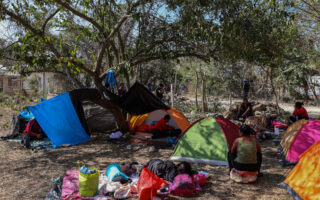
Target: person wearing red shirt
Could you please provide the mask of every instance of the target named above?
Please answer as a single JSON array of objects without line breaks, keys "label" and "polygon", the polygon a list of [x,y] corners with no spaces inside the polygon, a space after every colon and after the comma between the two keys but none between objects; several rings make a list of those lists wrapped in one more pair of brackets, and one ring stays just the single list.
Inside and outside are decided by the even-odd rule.
[{"label": "person wearing red shirt", "polygon": [[176,130],[171,126],[166,124],[170,121],[171,118],[170,115],[167,114],[154,125],[152,129],[153,139],[166,137],[169,136],[178,136],[181,132],[181,130],[180,129]]},{"label": "person wearing red shirt", "polygon": [[291,117],[290,115],[290,119],[293,123],[294,122],[301,119],[307,119],[308,121],[309,117],[308,114],[305,108],[302,105],[304,104],[301,102],[296,102],[294,108],[295,106],[295,109],[292,115]]},{"label": "person wearing red shirt", "polygon": [[33,119],[29,121],[27,126],[23,132],[22,134],[22,138],[24,145],[28,148],[30,148],[30,140],[33,139],[42,139],[44,137],[44,133],[42,131],[40,126],[36,120],[37,119]]}]

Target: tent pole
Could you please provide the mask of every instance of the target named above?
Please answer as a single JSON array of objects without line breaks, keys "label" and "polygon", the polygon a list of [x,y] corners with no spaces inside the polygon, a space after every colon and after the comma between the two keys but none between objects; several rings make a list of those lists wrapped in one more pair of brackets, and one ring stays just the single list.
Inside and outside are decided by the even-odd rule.
[{"label": "tent pole", "polygon": [[171,107],[173,107],[173,102],[174,104],[173,99],[173,84],[170,85],[171,89]]}]

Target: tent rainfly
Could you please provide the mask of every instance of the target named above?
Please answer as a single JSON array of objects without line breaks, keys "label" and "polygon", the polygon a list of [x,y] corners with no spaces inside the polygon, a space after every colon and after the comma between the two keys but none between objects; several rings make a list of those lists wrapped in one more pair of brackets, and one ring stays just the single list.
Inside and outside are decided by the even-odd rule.
[{"label": "tent rainfly", "polygon": [[227,157],[230,150],[235,139],[239,137],[239,127],[227,119],[223,118],[216,118],[210,117],[208,118],[204,118],[199,120],[194,123],[187,129],[179,140],[173,153],[170,160],[175,161],[183,161],[201,163],[217,165],[228,165]]}]

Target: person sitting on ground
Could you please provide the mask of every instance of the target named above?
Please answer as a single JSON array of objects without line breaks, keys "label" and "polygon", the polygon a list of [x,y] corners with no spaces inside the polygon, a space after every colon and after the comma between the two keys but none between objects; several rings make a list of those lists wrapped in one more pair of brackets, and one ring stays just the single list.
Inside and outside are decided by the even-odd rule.
[{"label": "person sitting on ground", "polygon": [[297,120],[304,119],[308,120],[309,118],[308,114],[306,110],[303,106],[303,103],[301,102],[296,102],[294,107],[295,109],[292,115],[291,117],[290,115],[290,121],[292,122],[296,122]]},{"label": "person sitting on ground", "polygon": [[177,175],[177,168],[175,164],[173,162],[169,161],[165,161],[158,159],[153,159],[144,165],[148,170],[152,172],[160,178],[161,178],[167,181],[172,182]]},{"label": "person sitting on ground", "polygon": [[177,170],[178,174],[174,179],[172,183],[169,187],[170,193],[174,195],[181,196],[193,195],[201,191],[202,191],[200,184],[204,185],[206,181],[206,179],[204,175],[198,174],[194,171],[192,169],[190,164],[186,162],[182,162],[177,165]]},{"label": "person sitting on ground", "polygon": [[181,130],[179,129],[173,129],[175,128],[167,124],[170,120],[171,119],[170,115],[167,114],[155,124],[152,129],[153,139],[166,137],[170,136],[174,137],[178,137],[181,132]]},{"label": "person sitting on ground", "polygon": [[111,182],[111,181],[115,182],[119,182],[122,184],[124,184],[130,181],[130,179],[125,173],[130,169],[130,165],[125,163],[123,163],[120,165],[116,163],[109,165],[106,171],[106,176],[108,181]]},{"label": "person sitting on ground", "polygon": [[191,169],[193,168],[191,166],[188,162],[182,162],[177,165],[177,170],[178,174],[187,174],[191,177],[195,174],[197,173]]},{"label": "person sitting on ground", "polygon": [[119,96],[123,96],[127,91],[125,87],[124,83],[120,83],[120,86],[118,90],[118,94]]},{"label": "person sitting on ground", "polygon": [[156,90],[156,96],[162,100],[164,95],[164,85],[161,83],[160,83],[158,88]]},{"label": "person sitting on ground", "polygon": [[45,135],[40,126],[36,120],[37,119],[33,119],[29,121],[27,126],[23,132],[22,135],[22,141],[24,145],[28,148],[30,148],[30,140],[33,139],[41,139],[45,137]]},{"label": "person sitting on ground", "polygon": [[242,116],[243,121],[245,121],[247,117],[253,116],[252,107],[251,102],[250,104],[246,98],[244,98],[243,102],[239,105],[236,117],[236,120],[239,120]]},{"label": "person sitting on ground", "polygon": [[261,176],[260,172],[260,169],[262,161],[261,147],[260,146],[255,137],[251,135],[255,132],[252,128],[247,125],[241,125],[239,133],[240,137],[235,140],[232,147],[231,152],[228,153],[229,173],[234,167],[236,170],[243,171],[249,171],[258,172]]}]

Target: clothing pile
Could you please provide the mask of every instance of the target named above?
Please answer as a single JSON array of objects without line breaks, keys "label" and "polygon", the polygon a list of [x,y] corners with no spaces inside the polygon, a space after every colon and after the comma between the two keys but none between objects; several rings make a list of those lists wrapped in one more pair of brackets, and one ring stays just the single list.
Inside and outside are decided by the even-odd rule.
[{"label": "clothing pile", "polygon": [[[195,173],[192,175],[179,173],[175,164],[169,161],[163,161],[159,159],[154,159],[143,165],[139,164],[135,162],[130,164],[130,167],[124,172],[122,171],[129,165],[123,164],[120,165],[115,163],[108,166],[107,171],[100,171],[94,168],[81,167],[80,170],[75,170],[67,171],[62,182],[56,183],[47,196],[46,200],[69,199],[93,199],[97,200],[114,199],[137,198],[141,200],[148,200],[155,196],[169,196],[167,195],[182,196],[193,195],[202,191],[201,186],[205,185],[208,174],[204,172],[199,173]],[[88,194],[90,185],[92,191],[92,185],[96,185],[97,187],[92,196],[82,196],[82,194]],[[99,182],[93,183],[95,179]],[[86,177],[88,178],[86,182]]]}]

